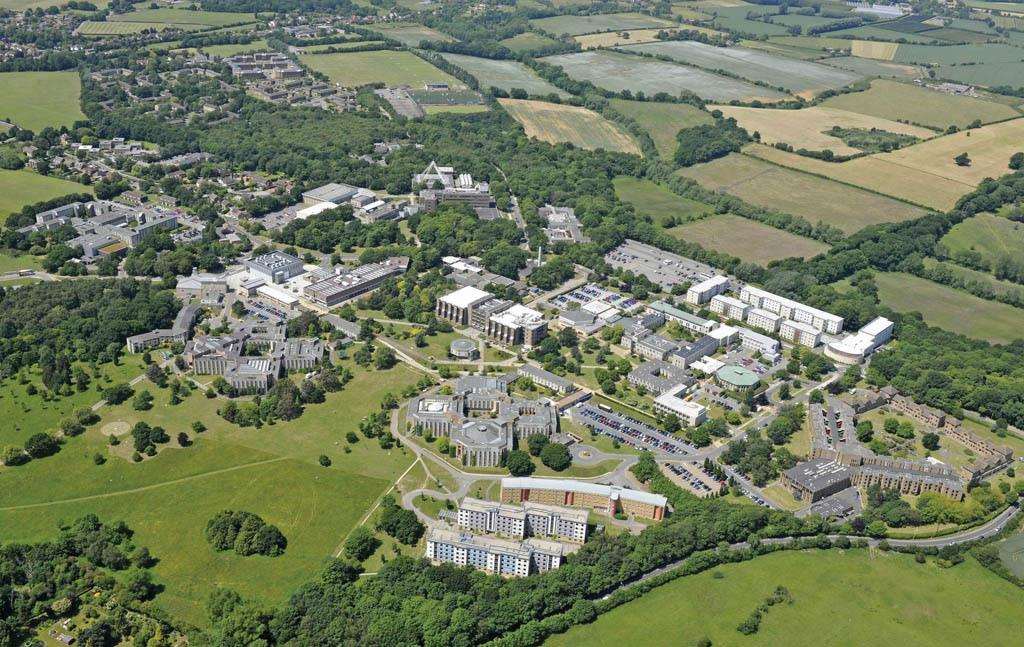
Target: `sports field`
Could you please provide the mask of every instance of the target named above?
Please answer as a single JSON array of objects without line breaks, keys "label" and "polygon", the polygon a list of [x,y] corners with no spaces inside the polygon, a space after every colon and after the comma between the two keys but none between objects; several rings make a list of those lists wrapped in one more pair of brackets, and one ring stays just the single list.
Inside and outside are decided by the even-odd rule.
[{"label": "sports field", "polygon": [[927,323],[977,339],[983,339],[996,343],[1006,343],[1024,337],[1024,310],[1000,303],[979,298],[965,292],[907,274],[899,273],[877,273],[876,277],[881,303],[899,312],[920,312]]},{"label": "sports field", "polygon": [[[214,586],[228,586],[268,604],[278,604],[319,569],[374,501],[414,459],[408,449],[381,450],[376,443],[363,438],[344,453],[344,433],[357,430],[359,418],[375,408],[385,390],[397,392],[419,377],[403,365],[386,372],[365,372],[356,368],[356,377],[342,392],[328,395],[325,403],[311,407],[301,418],[256,430],[231,427],[214,413],[224,400],[194,395],[178,406],[167,405],[168,391],[151,388],[157,400],[153,409],[140,415],[125,404],[104,412],[102,422],[72,440],[57,455],[15,468],[0,468],[0,541],[36,540],[53,535],[58,524],[91,512],[111,520],[125,520],[136,532],[136,542],[148,546],[159,561],[154,575],[167,588],[155,601],[183,620],[203,626],[208,622],[203,603]],[[212,551],[203,537],[204,525],[215,512],[226,508],[252,511],[280,528],[288,540],[288,548],[280,558],[244,557]],[[139,418],[164,426],[172,438],[199,419],[209,428],[188,448],[169,447],[138,465],[109,452],[104,431],[122,433]],[[319,454],[329,455],[334,464],[327,469],[316,464]],[[96,466],[91,458],[96,452],[110,456],[105,465]]]},{"label": "sports field", "polygon": [[65,195],[72,193],[91,193],[91,188],[74,182],[42,175],[26,170],[8,170],[0,169],[0,219],[12,212],[19,211],[23,206]]},{"label": "sports field", "polygon": [[530,21],[533,26],[556,36],[566,34],[573,36],[592,33],[636,29],[668,27],[676,26],[673,22],[644,14],[627,12],[623,13],[584,15],[568,15],[537,19]]},{"label": "sports field", "polygon": [[498,42],[515,53],[525,53],[534,51],[557,44],[555,40],[535,32],[524,32]]},{"label": "sports field", "polygon": [[381,23],[372,26],[384,36],[398,41],[410,47],[417,47],[421,41],[444,42],[451,42],[456,40],[448,35],[423,25],[417,24]]},{"label": "sports field", "polygon": [[757,99],[768,101],[786,98],[784,93],[740,80],[722,76],[691,67],[608,50],[592,50],[584,52],[547,57],[539,60],[562,67],[573,79],[588,81],[599,87],[616,92],[627,90],[646,93],[649,97],[661,91],[675,96],[684,91],[691,92],[707,100],[719,102],[727,102],[735,99],[745,101]]},{"label": "sports field", "polygon": [[665,41],[631,46],[622,49],[670,57],[674,60],[710,70],[722,69],[753,81],[762,81],[808,97],[825,90],[839,88],[861,79],[859,74],[814,63],[775,56],[768,53],[741,47],[717,47],[693,41]]},{"label": "sports field", "polygon": [[608,101],[613,109],[637,122],[651,137],[660,155],[667,159],[671,159],[677,147],[676,135],[681,129],[709,123],[713,121],[709,113],[689,104],[671,103],[659,103],[644,101],[634,101],[615,98]]},{"label": "sports field", "polygon": [[941,129],[951,125],[964,127],[978,118],[984,123],[1011,118],[1020,114],[1010,106],[971,97],[952,95],[905,83],[880,79],[872,81],[870,90],[832,97],[821,104],[826,107],[837,108],[892,120],[901,120]]},{"label": "sports field", "polygon": [[188,31],[197,31],[207,28],[201,25],[193,24],[172,24],[157,22],[112,22],[84,21],[77,27],[76,33],[83,36],[107,36],[139,33],[152,30],[157,31],[173,28]]},{"label": "sports field", "polygon": [[242,23],[255,21],[255,15],[250,13],[193,11],[184,9],[168,8],[158,8],[156,9],[143,9],[121,14],[113,13],[108,18],[109,22],[119,22],[158,23],[166,25],[197,25],[203,27],[220,27]]},{"label": "sports field", "polygon": [[80,108],[81,83],[78,72],[74,71],[60,72],[16,72],[0,73],[0,119],[37,132],[47,126],[59,127],[64,126],[71,127],[75,121],[86,119]]},{"label": "sports field", "polygon": [[973,216],[954,226],[940,241],[951,253],[962,251],[976,251],[990,261],[1001,256],[1020,258],[1024,255],[1024,224],[990,214],[984,213]]},{"label": "sports field", "polygon": [[637,154],[641,154],[639,146],[629,135],[597,113],[585,108],[539,101],[508,99],[499,99],[500,104],[512,117],[522,124],[527,135],[549,143],[571,143],[578,147],[591,150],[601,148],[606,150]]},{"label": "sports field", "polygon": [[656,224],[662,224],[669,218],[686,220],[700,217],[712,213],[714,209],[710,205],[680,196],[661,185],[648,180],[621,175],[613,180],[616,195],[619,199],[632,205],[639,216],[650,217]]},{"label": "sports field", "polygon": [[697,243],[703,247],[736,256],[742,260],[763,265],[771,261],[791,257],[810,258],[828,250],[828,245],[815,240],[792,234],[755,221],[730,214],[718,214],[697,221],[677,226],[665,231],[674,237]]},{"label": "sports field", "polygon": [[[785,645],[789,647],[817,647],[821,645],[873,645],[877,644],[950,646],[971,643],[981,628],[992,645],[1011,645],[1018,641],[1017,619],[1024,610],[1024,599],[1017,588],[969,559],[954,568],[941,569],[929,557],[927,565],[916,564],[911,556],[865,549],[846,550],[782,552],[756,558],[751,561],[720,566],[711,571],[677,579],[599,617],[597,621],[552,638],[546,644],[552,647],[573,645],[616,646],[693,645],[704,637],[717,646],[750,645]],[[778,586],[785,586],[794,602],[775,605],[763,617],[758,633],[746,637],[736,629]],[[964,591],[971,591],[971,604],[963,604]]]},{"label": "sports field", "polygon": [[208,55],[213,56],[229,57],[238,54],[268,49],[268,45],[265,39],[259,39],[247,44],[227,44],[206,46],[201,48],[202,52]]},{"label": "sports field", "polygon": [[414,87],[420,87],[427,83],[447,83],[453,87],[464,87],[461,82],[411,53],[403,51],[379,50],[374,51],[300,55],[300,61],[312,69],[327,74],[331,81],[349,87],[355,87],[376,82],[381,82],[390,86],[408,85]]},{"label": "sports field", "polygon": [[875,128],[889,132],[911,135],[923,139],[933,137],[935,133],[927,129],[881,118],[829,107],[813,106],[797,110],[779,110],[722,105],[709,106],[709,110],[717,108],[727,116],[735,118],[741,127],[751,133],[760,132],[762,142],[769,144],[780,142],[789,144],[796,149],[821,150],[828,149],[837,154],[845,155],[860,153],[860,149],[849,146],[841,139],[830,135],[825,132],[834,127],[869,129]]},{"label": "sports field", "polygon": [[507,60],[497,60],[450,53],[444,53],[440,55],[446,60],[474,76],[479,83],[481,88],[496,87],[508,92],[516,88],[524,90],[531,95],[537,96],[555,94],[564,98],[569,95],[540,77],[522,62]]},{"label": "sports field", "polygon": [[679,170],[679,174],[697,181],[707,189],[725,192],[756,205],[803,217],[814,225],[821,221],[838,228],[847,234],[851,234],[871,224],[915,219],[927,214],[925,210],[899,201],[812,175],[777,166],[745,155],[733,154],[710,162]]}]

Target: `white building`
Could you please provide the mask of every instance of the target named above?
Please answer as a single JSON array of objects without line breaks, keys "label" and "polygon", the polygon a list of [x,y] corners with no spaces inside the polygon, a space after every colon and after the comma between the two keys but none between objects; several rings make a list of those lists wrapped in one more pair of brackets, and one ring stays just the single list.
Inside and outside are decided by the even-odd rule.
[{"label": "white building", "polygon": [[584,543],[587,536],[587,511],[581,509],[530,502],[524,502],[520,505],[505,504],[467,497],[461,502],[457,515],[457,526],[468,530],[498,534],[518,539],[529,537],[550,537]]},{"label": "white building", "polygon": [[521,542],[438,529],[432,529],[427,538],[426,557],[435,563],[451,563],[461,566],[470,566],[488,573],[512,577],[524,577],[532,573],[542,573],[562,566],[567,548],[558,542],[532,538]]},{"label": "white building", "polygon": [[739,328],[727,325],[721,325],[708,333],[708,336],[716,340],[720,348],[727,346],[735,342],[739,336]]},{"label": "white building", "polygon": [[752,326],[770,332],[778,332],[782,317],[774,313],[758,308],[751,308],[747,314],[746,322]]},{"label": "white building", "polygon": [[697,426],[704,422],[707,417],[707,408],[699,403],[685,400],[680,397],[688,387],[681,385],[669,390],[654,399],[655,409],[665,413],[675,414],[682,422],[692,427]]},{"label": "white building", "polygon": [[812,348],[816,347],[820,342],[821,334],[819,330],[809,324],[790,320],[786,320],[781,323],[779,334],[784,340]]},{"label": "white building", "polygon": [[825,355],[837,362],[844,364],[858,364],[877,349],[891,339],[894,326],[893,322],[883,317],[877,317],[863,327],[856,333],[826,345],[824,351]]},{"label": "white building", "polygon": [[713,312],[720,314],[727,318],[739,321],[745,320],[747,314],[750,309],[749,305],[738,299],[725,295],[716,295],[711,299],[709,309]]},{"label": "white building", "polygon": [[474,307],[494,298],[490,293],[472,286],[466,286],[439,298],[437,302],[436,312],[438,316],[451,321],[456,324],[464,326],[469,324],[470,315]]},{"label": "white building", "polygon": [[738,327],[739,336],[741,341],[741,347],[760,352],[764,355],[773,356],[778,354],[780,349],[781,344],[778,340],[743,327]]},{"label": "white building", "polygon": [[754,307],[776,314],[785,319],[808,324],[821,331],[832,334],[838,334],[843,328],[843,318],[838,316],[771,293],[748,285],[743,287],[740,294],[740,300]]},{"label": "white building", "polygon": [[729,278],[725,276],[717,275],[691,286],[687,291],[686,296],[686,301],[696,306],[706,303],[713,297],[723,293],[728,290],[730,283]]}]

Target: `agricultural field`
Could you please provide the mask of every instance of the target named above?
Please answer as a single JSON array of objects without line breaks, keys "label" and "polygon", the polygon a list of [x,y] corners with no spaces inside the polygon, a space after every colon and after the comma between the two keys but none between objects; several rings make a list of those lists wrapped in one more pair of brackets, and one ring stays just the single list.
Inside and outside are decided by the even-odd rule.
[{"label": "agricultural field", "polygon": [[826,107],[837,108],[896,121],[904,121],[943,130],[951,124],[961,128],[978,119],[985,123],[1007,119],[1019,115],[1017,111],[1006,105],[965,96],[952,95],[909,84],[880,79],[872,82],[870,90],[833,97],[820,104]]},{"label": "agricultural field", "polygon": [[954,226],[940,241],[951,254],[962,251],[976,251],[989,261],[1002,256],[1010,256],[1016,258],[1024,257],[1024,224],[1013,221],[1006,218],[986,213],[982,213],[969,218]]},{"label": "agricultural field", "polygon": [[789,59],[750,49],[739,47],[721,48],[693,41],[667,41],[626,47],[625,50],[667,56],[677,61],[710,70],[722,69],[750,80],[763,82],[809,97],[828,89],[840,88],[860,79],[858,74],[810,62]]},{"label": "agricultural field", "polygon": [[0,73],[0,119],[37,132],[46,126],[59,127],[71,127],[75,121],[86,119],[80,108],[81,81],[78,72],[74,71],[59,72],[16,72]]},{"label": "agricultural field", "polygon": [[528,53],[554,45],[558,42],[546,36],[533,32],[525,32],[498,42],[515,53]]},{"label": "agricultural field", "polygon": [[210,27],[221,27],[255,21],[255,15],[250,13],[214,12],[196,11],[172,8],[159,8],[157,9],[143,9],[121,14],[111,14],[108,18],[109,22],[156,23],[169,26],[188,25],[195,25],[201,28]]},{"label": "agricultural field", "polygon": [[695,180],[708,189],[722,191],[756,205],[802,217],[814,224],[821,222],[837,227],[847,234],[852,234],[868,225],[920,218],[928,212],[923,209],[867,191],[805,173],[778,166],[745,155],[733,154],[726,157],[678,171],[679,174]]},{"label": "agricultural field", "polygon": [[944,66],[967,63],[974,65],[983,64],[1019,62],[1024,57],[1020,48],[1005,44],[993,43],[995,44],[976,44],[941,46],[934,46],[907,44],[900,44],[892,60],[902,63],[925,63]]},{"label": "agricultural field", "polygon": [[538,96],[554,94],[564,98],[569,95],[540,77],[522,62],[507,60],[496,60],[443,52],[442,57],[449,62],[461,68],[476,78],[481,88],[496,87],[508,92],[516,88],[524,90],[531,95]]},{"label": "agricultural field", "polygon": [[641,151],[637,143],[629,135],[597,113],[582,107],[536,101],[509,99],[499,99],[500,105],[515,119],[522,124],[527,135],[549,143],[571,143],[578,147],[591,150],[601,148],[608,150],[640,155]]},{"label": "agricultural field", "polygon": [[0,169],[0,218],[19,210],[26,205],[54,198],[72,193],[91,193],[90,187],[66,180],[42,175],[26,170],[6,170]]},{"label": "agricultural field", "polygon": [[793,47],[768,41],[754,40],[742,40],[739,44],[746,48],[762,51],[767,53],[793,59],[812,61],[820,59],[824,54],[821,50]]},{"label": "agricultural field", "polygon": [[921,44],[932,44],[940,41],[925,34],[919,34],[899,32],[871,25],[862,25],[862,26],[829,32],[829,36],[835,38],[868,39],[893,42],[902,40],[908,43]]},{"label": "agricultural field", "polygon": [[899,312],[919,312],[928,324],[977,339],[981,339],[996,343],[1006,343],[1024,337],[1024,310],[998,302],[982,299],[965,292],[904,273],[875,273],[880,299],[883,304]]},{"label": "agricultural field", "polygon": [[462,83],[429,63],[411,53],[403,51],[380,50],[360,52],[300,55],[300,61],[312,69],[327,74],[331,81],[349,87],[355,87],[376,82],[381,82],[390,86],[408,85],[414,87],[420,87],[427,83],[447,83],[453,87],[463,87]]},{"label": "agricultural field", "polygon": [[993,275],[950,262],[943,262],[931,257],[926,257],[921,260],[924,267],[930,270],[938,268],[940,270],[967,281],[977,282],[990,289],[996,295],[1012,295],[1016,298],[1024,300],[1024,286],[1009,281],[998,279]]},{"label": "agricultural field", "polygon": [[227,44],[206,46],[201,48],[204,53],[211,56],[229,57],[239,54],[268,49],[268,45],[265,39],[259,39],[247,44]]},{"label": "agricultural field", "polygon": [[828,250],[829,246],[821,242],[800,236],[751,220],[730,214],[717,214],[706,218],[667,229],[666,232],[676,238],[696,243],[703,247],[736,256],[744,261],[763,265],[774,260],[793,257],[810,258]]},{"label": "agricultural field", "polygon": [[398,41],[407,46],[416,47],[421,41],[444,42],[453,42],[455,39],[448,35],[420,24],[380,23],[372,27],[386,37]]},{"label": "agricultural field", "polygon": [[844,69],[858,73],[865,77],[888,77],[909,80],[920,78],[924,73],[920,66],[901,64],[867,58],[862,58],[854,56],[844,56],[820,60],[820,62],[827,65]]},{"label": "agricultural field", "polygon": [[874,41],[855,40],[850,43],[851,54],[855,56],[886,61],[892,61],[895,57],[897,50],[901,46],[897,43],[893,43]]},{"label": "agricultural field", "polygon": [[381,44],[385,41],[373,40],[354,40],[341,43],[305,46],[300,48],[300,53],[316,53],[325,51],[331,49],[337,49],[342,50],[359,48],[364,46],[377,45]]},{"label": "agricultural field", "polygon": [[674,22],[639,13],[617,13],[615,14],[573,15],[556,16],[531,20],[532,25],[550,34],[559,35],[567,34],[573,36],[592,33],[635,29],[658,28],[677,26]]},{"label": "agricultural field", "polygon": [[[70,440],[58,454],[17,468],[0,469],[0,541],[30,541],[52,536],[59,524],[89,513],[127,522],[136,533],[136,542],[147,546],[160,560],[153,573],[165,588],[155,603],[185,621],[204,627],[208,621],[203,602],[215,586],[227,586],[267,604],[278,604],[322,567],[378,496],[410,465],[415,457],[402,447],[386,451],[364,438],[351,445],[351,454],[341,451],[346,431],[356,431],[359,417],[376,407],[385,390],[399,390],[419,379],[413,371],[401,366],[386,372],[366,372],[356,368],[356,377],[343,392],[328,394],[326,403],[315,405],[301,418],[259,430],[238,428],[221,420],[214,410],[224,402],[193,394],[177,407],[167,404],[167,392],[149,385],[157,400],[152,410],[138,413],[127,404],[101,410],[102,420],[83,435]],[[249,510],[278,526],[289,540],[286,552],[278,557],[246,557],[213,551],[202,536],[206,522],[213,514],[224,509]],[[123,435],[137,419],[165,427],[172,438],[199,419],[209,428],[187,448],[169,447],[138,465],[121,458],[117,451],[131,442],[109,449],[107,434]],[[334,464],[327,469],[317,464],[319,454],[329,454]],[[96,466],[92,457],[97,453],[108,456],[106,464]]]},{"label": "agricultural field", "polygon": [[663,186],[646,179],[640,179],[628,176],[614,178],[615,193],[619,199],[632,205],[639,216],[651,218],[654,222],[661,224],[671,217],[675,222],[701,218],[712,213],[714,209],[710,205],[680,196]]},{"label": "agricultural field", "polygon": [[167,29],[179,29],[185,31],[197,31],[207,28],[201,25],[189,24],[174,24],[147,22],[100,22],[87,20],[78,26],[74,33],[84,36],[106,36],[141,33],[148,31],[161,31]]},{"label": "agricultural field", "polygon": [[[588,49],[614,47],[633,44],[654,42],[658,40],[657,34],[664,30],[658,29],[642,29],[640,30],[616,31],[582,35],[573,37],[575,41],[579,43],[583,49]],[[724,35],[724,32],[694,25],[682,25],[688,31],[693,31],[705,34],[709,36],[717,36]]]},{"label": "agricultural field", "polygon": [[712,24],[717,28],[730,30],[741,34],[762,37],[780,36],[789,35],[787,26],[780,24],[773,24],[756,20],[751,20],[747,16],[753,14],[762,16],[772,14],[776,14],[780,11],[777,6],[754,5],[743,2],[730,3],[700,4],[701,10],[715,15]]},{"label": "agricultural field", "polygon": [[[954,568],[942,569],[930,558],[925,565],[916,564],[910,555],[862,549],[846,550],[782,552],[756,558],[751,561],[719,566],[711,571],[677,579],[599,617],[595,622],[572,628],[568,633],[552,637],[546,644],[551,647],[585,644],[600,647],[628,644],[643,647],[665,644],[692,645],[705,638],[715,645],[776,644],[791,647],[872,644],[880,634],[891,644],[920,645],[955,645],[971,639],[981,625],[993,644],[1013,644],[1016,640],[1016,618],[1024,609],[1019,590],[970,558]],[[775,605],[763,618],[755,640],[738,632],[737,628],[779,585],[789,590],[794,602]],[[969,605],[962,604],[962,593],[968,590],[981,596]],[[936,613],[938,609],[954,609],[957,613]]]},{"label": "agricultural field", "polygon": [[708,112],[688,104],[674,103],[659,103],[643,101],[634,101],[615,98],[609,101],[611,107],[619,113],[636,121],[651,137],[659,154],[666,159],[671,159],[677,147],[676,136],[680,129],[712,123],[713,119]]},{"label": "agricultural field", "polygon": [[787,98],[784,93],[691,67],[623,53],[603,50],[592,50],[584,52],[547,57],[540,60],[560,67],[574,79],[591,82],[597,86],[615,92],[626,90],[645,93],[650,96],[660,92],[676,95],[683,91],[692,92],[709,101],[726,102],[733,100],[750,101],[756,99],[769,101]]},{"label": "agricultural field", "polygon": [[937,73],[938,77],[966,84],[992,87],[1004,85],[1016,88],[1024,86],[1024,63],[1016,61],[1014,62],[1006,62],[970,65],[944,65],[939,68]]},{"label": "agricultural field", "polygon": [[869,129],[875,128],[889,132],[910,135],[923,139],[933,137],[935,133],[927,129],[898,122],[839,109],[820,106],[813,106],[797,110],[779,110],[722,105],[708,107],[721,110],[724,115],[735,118],[739,125],[751,133],[760,132],[762,142],[769,144],[780,142],[792,145],[795,149],[822,150],[828,149],[840,155],[854,154],[862,151],[844,143],[841,139],[830,135],[825,132],[833,127]]}]

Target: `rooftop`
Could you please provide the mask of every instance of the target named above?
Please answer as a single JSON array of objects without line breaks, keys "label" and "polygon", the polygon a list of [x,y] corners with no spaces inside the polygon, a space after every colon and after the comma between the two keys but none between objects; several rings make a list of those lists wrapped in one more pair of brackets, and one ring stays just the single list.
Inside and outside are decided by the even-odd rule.
[{"label": "rooftop", "polygon": [[466,286],[448,294],[442,297],[441,300],[449,304],[458,308],[469,308],[487,299],[493,298],[491,294],[483,290],[470,286]]},{"label": "rooftop", "polygon": [[502,479],[501,484],[503,489],[520,489],[559,490],[577,492],[624,499],[663,507],[667,505],[667,499],[662,495],[613,486],[567,479],[524,477],[507,477]]},{"label": "rooftop", "polygon": [[731,385],[744,388],[752,387],[758,383],[759,379],[757,374],[745,368],[735,365],[725,365],[715,373],[717,378]]}]

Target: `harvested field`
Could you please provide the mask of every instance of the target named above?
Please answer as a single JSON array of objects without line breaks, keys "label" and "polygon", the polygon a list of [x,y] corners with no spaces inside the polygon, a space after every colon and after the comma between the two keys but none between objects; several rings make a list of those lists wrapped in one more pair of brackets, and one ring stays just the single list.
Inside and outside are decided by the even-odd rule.
[{"label": "harvested field", "polygon": [[713,120],[708,112],[688,104],[672,103],[661,103],[616,99],[610,99],[610,106],[620,113],[631,118],[647,131],[654,142],[659,154],[666,159],[672,159],[677,146],[676,135],[680,129],[711,123]]},{"label": "harvested field", "polygon": [[795,60],[741,47],[716,47],[693,41],[665,41],[622,48],[628,51],[637,51],[657,55],[667,56],[677,61],[710,70],[722,69],[747,79],[765,82],[792,92],[813,95],[825,90],[839,88],[861,79],[859,74],[806,61]]},{"label": "harvested field", "polygon": [[564,98],[569,95],[540,77],[522,62],[507,60],[496,60],[443,52],[442,57],[449,62],[461,68],[476,78],[481,88],[496,87],[508,92],[516,88],[524,90],[531,95],[542,95],[555,94]]},{"label": "harvested field", "polygon": [[814,224],[822,222],[840,229],[849,235],[869,225],[915,219],[925,215],[927,211],[899,201],[812,175],[781,167],[745,155],[733,154],[723,158],[680,170],[679,174],[695,180],[708,189],[728,193],[755,205],[800,216]]},{"label": "harvested field", "polygon": [[771,261],[791,257],[811,258],[830,249],[824,243],[792,234],[751,220],[730,214],[719,214],[665,230],[674,237],[697,243],[703,247],[736,256],[742,260],[763,265]]},{"label": "harvested field", "polygon": [[623,13],[584,15],[567,15],[531,20],[533,26],[551,34],[558,35],[567,34],[573,36],[592,33],[638,29],[673,27],[676,23],[644,14],[627,12]]},{"label": "harvested field", "polygon": [[830,149],[837,154],[845,155],[859,153],[859,149],[849,146],[840,139],[824,133],[834,126],[868,129],[875,128],[891,132],[915,136],[922,139],[933,137],[935,133],[927,129],[881,118],[834,108],[814,106],[797,110],[779,110],[722,105],[709,106],[709,110],[717,108],[727,116],[735,118],[741,127],[751,133],[760,132],[762,142],[769,144],[780,142],[788,144],[797,149],[820,150]]},{"label": "harvested field", "polygon": [[828,99],[821,104],[826,107],[837,108],[892,120],[902,120],[943,130],[951,124],[962,128],[978,118],[984,123],[1011,118],[1021,113],[1006,105],[965,96],[956,96],[905,83],[880,79],[872,82],[870,90],[842,95]]},{"label": "harvested field", "polygon": [[531,52],[557,44],[557,41],[546,36],[533,32],[525,32],[501,41],[498,43],[517,53],[522,53]]},{"label": "harvested field", "polygon": [[892,61],[895,57],[899,44],[874,41],[855,40],[850,42],[851,48],[851,54],[855,56],[886,61]]},{"label": "harvested field", "polygon": [[591,150],[601,148],[607,150],[641,155],[640,148],[634,140],[617,126],[593,111],[580,107],[536,101],[509,99],[499,99],[500,104],[511,116],[522,124],[527,135],[549,143],[571,143],[578,147]]},{"label": "harvested field", "polygon": [[101,36],[140,33],[148,30],[159,31],[172,28],[188,31],[197,31],[205,28],[204,26],[192,24],[172,24],[148,22],[113,22],[83,21],[74,32],[84,36]]},{"label": "harvested field", "polygon": [[378,50],[361,52],[300,55],[300,60],[312,69],[324,73],[334,82],[350,88],[380,81],[390,86],[410,85],[416,88],[428,83],[447,83],[452,87],[464,87],[461,82],[411,53],[403,51]]},{"label": "harvested field", "polygon": [[584,52],[546,57],[541,61],[562,67],[573,79],[588,81],[602,88],[616,92],[627,90],[653,95],[661,91],[675,96],[684,91],[692,92],[707,100],[719,102],[727,102],[733,100],[750,101],[756,99],[771,101],[786,98],[786,94],[772,89],[760,87],[747,82],[722,76],[691,67],[623,53],[604,50],[593,50]]}]

